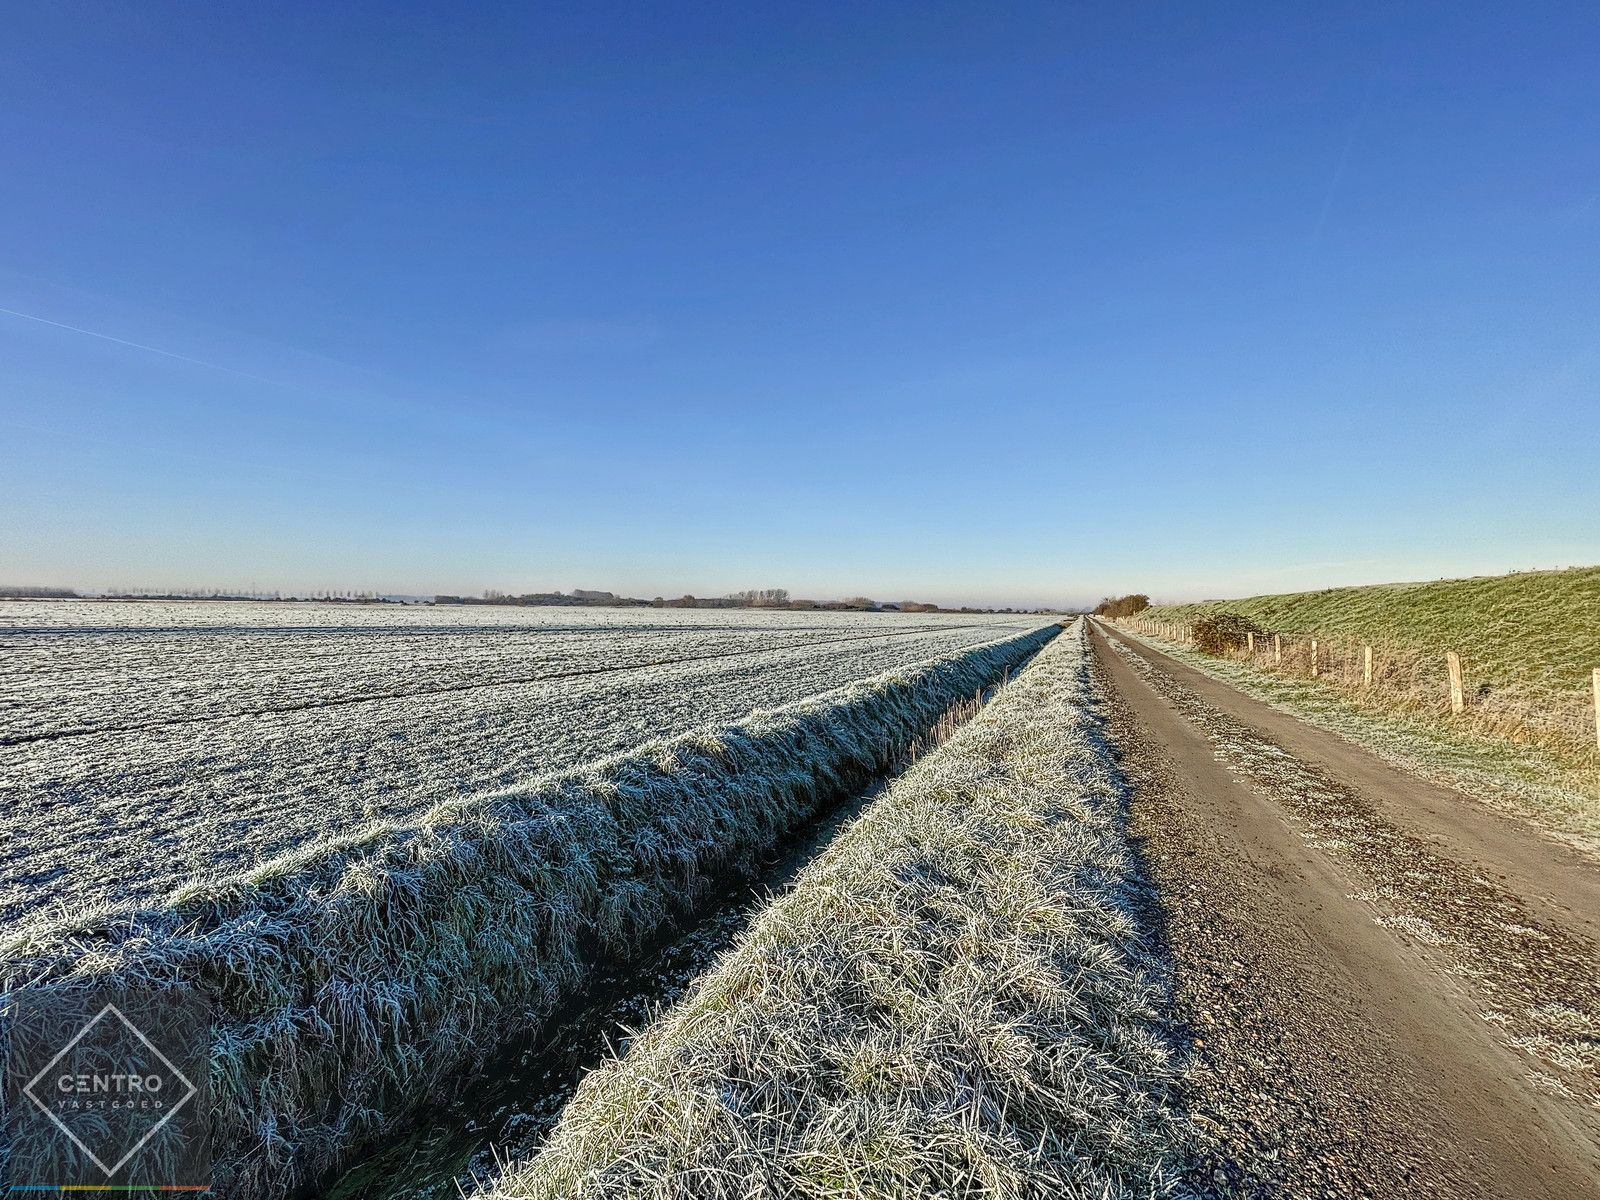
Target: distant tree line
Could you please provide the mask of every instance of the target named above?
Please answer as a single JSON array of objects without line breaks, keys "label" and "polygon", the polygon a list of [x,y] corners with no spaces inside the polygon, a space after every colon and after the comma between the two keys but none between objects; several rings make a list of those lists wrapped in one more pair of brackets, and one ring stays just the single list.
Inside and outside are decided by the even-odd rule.
[{"label": "distant tree line", "polygon": [[9,598],[78,598],[78,593],[72,589],[38,586],[8,586],[0,585],[0,597]]},{"label": "distant tree line", "polygon": [[560,606],[617,605],[644,605],[644,601],[627,599],[608,592],[598,592],[579,589],[569,594],[557,592],[513,594],[487,588],[481,596],[436,594],[433,603],[444,605]]},{"label": "distant tree line", "polygon": [[729,598],[738,604],[750,607],[775,608],[786,607],[790,602],[790,593],[785,588],[767,588],[742,591],[731,594]]},{"label": "distant tree line", "polygon": [[11,599],[29,598],[164,601],[232,601],[275,602],[282,601],[366,604],[398,604],[406,601],[367,590],[345,590],[329,589],[287,594],[280,591],[233,590],[222,588],[136,588],[114,587],[84,591],[57,587],[0,585],[0,598]]},{"label": "distant tree line", "polygon": [[403,601],[368,590],[321,589],[312,591],[285,593],[278,591],[232,591],[214,588],[168,590],[152,589],[112,589],[92,595],[96,599],[119,600],[218,601],[283,602],[309,602],[343,604],[397,604]]},{"label": "distant tree line", "polygon": [[801,610],[928,613],[948,611],[967,613],[1014,610],[997,610],[966,607],[947,611],[936,604],[912,601],[880,602],[864,596],[824,601],[792,597],[787,589],[776,587],[744,590],[717,597],[698,597],[688,594],[674,598],[656,597],[650,600],[623,596],[607,591],[576,589],[569,593],[549,592],[514,594],[494,589],[485,590],[481,596],[436,594],[432,603],[440,605],[568,606],[641,607],[685,609],[722,609],[747,608]]},{"label": "distant tree line", "polygon": [[1132,594],[1119,597],[1105,597],[1093,610],[1093,614],[1112,618],[1121,618],[1130,616],[1150,607],[1150,598],[1144,594]]},{"label": "distant tree line", "polygon": [[[545,592],[514,594],[489,588],[479,596],[436,594],[430,603],[441,605],[648,607],[691,609],[725,609],[742,608],[835,611],[927,613],[948,612],[963,613],[1045,611],[1006,608],[1000,609],[965,606],[955,609],[918,601],[882,602],[861,595],[838,600],[794,599],[786,588],[746,589],[721,597],[632,598],[601,590],[575,589],[569,593]],[[0,586],[0,598],[86,598],[120,600],[314,601],[323,603],[390,604],[418,602],[421,598],[386,596],[372,591],[326,589],[297,593],[242,591],[223,589],[112,589],[82,593],[69,588],[30,586]],[[1108,615],[1128,615],[1148,605],[1148,597],[1138,596],[1105,601],[1094,611]],[[1106,606],[1134,600],[1143,602],[1136,607],[1112,613]]]}]

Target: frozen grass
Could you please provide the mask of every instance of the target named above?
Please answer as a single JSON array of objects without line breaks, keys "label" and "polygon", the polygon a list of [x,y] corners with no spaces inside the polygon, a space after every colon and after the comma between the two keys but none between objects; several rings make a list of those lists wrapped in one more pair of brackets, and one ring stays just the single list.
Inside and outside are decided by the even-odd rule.
[{"label": "frozen grass", "polygon": [[1058,631],[1051,627],[852,684],[821,697],[646,746],[585,768],[480,799],[450,801],[412,822],[375,825],[354,836],[321,842],[242,877],[194,886],[137,910],[104,909],[49,925],[35,925],[0,945],[2,990],[132,986],[193,990],[208,999],[216,1014],[211,1084],[217,1192],[234,1200],[280,1196],[316,1183],[488,1055],[511,1028],[542,1020],[579,988],[597,962],[627,958],[691,911],[714,884],[748,870],[778,838],[872,777],[936,724],[943,711],[1016,666]]},{"label": "frozen grass", "polygon": [[985,641],[1028,619],[996,614],[876,614],[766,610],[684,610],[378,606],[369,607],[287,603],[36,601],[0,601],[0,744],[55,733],[278,712],[303,706],[426,694],[450,687],[480,688],[561,673],[658,665],[664,660],[800,648],[864,637],[931,634],[995,625]]},{"label": "frozen grass", "polygon": [[899,1197],[1143,1197],[1171,1193],[1175,1121],[1165,1102],[1175,1067],[1156,1031],[1157,973],[1132,912],[1135,878],[1122,827],[1122,793],[1102,735],[1080,626],[1045,650],[979,717],[902,777],[773,904],[687,998],[640,1034],[624,1055],[589,1074],[542,1152],[498,1181],[491,1200],[617,1197],[698,1200],[739,1197],[880,1198]]},{"label": "frozen grass", "polygon": [[0,930],[59,904],[152,900],[189,879],[243,872],[308,842],[351,833],[372,819],[411,821],[435,805],[629,750],[642,742],[725,721],[1040,625],[1042,618],[711,610],[420,608],[280,604],[0,602]]}]

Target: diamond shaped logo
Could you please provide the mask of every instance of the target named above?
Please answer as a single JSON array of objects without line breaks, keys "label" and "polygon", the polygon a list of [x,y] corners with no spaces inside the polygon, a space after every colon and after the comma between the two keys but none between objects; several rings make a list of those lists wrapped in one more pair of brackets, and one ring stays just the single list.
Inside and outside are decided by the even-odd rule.
[{"label": "diamond shaped logo", "polygon": [[[198,1092],[196,1086],[113,1004],[106,1004],[24,1087],[23,1092],[109,1179],[158,1134]],[[69,1072],[56,1076],[57,1091],[71,1097],[102,1096],[131,1104],[135,1097],[155,1097],[175,1083],[175,1098],[156,1101],[162,1110],[153,1121],[138,1122],[130,1132],[144,1131],[109,1166],[102,1155],[118,1144],[116,1138],[102,1139],[99,1151],[87,1144],[81,1132],[63,1115],[61,1095],[43,1096],[36,1089],[65,1063],[70,1063],[75,1054],[82,1051],[104,1021],[119,1023],[111,1038],[96,1039],[100,1051],[131,1036],[160,1070],[151,1072],[143,1055],[122,1064],[126,1069],[115,1072]],[[102,1053],[93,1056],[103,1060],[106,1056]]]},{"label": "diamond shaped logo", "polygon": [[208,1008],[192,995],[170,990],[70,989],[23,992],[16,997],[6,1072],[12,1187],[193,1187],[210,1183],[209,1120],[205,1099],[210,1047],[210,1021]]}]

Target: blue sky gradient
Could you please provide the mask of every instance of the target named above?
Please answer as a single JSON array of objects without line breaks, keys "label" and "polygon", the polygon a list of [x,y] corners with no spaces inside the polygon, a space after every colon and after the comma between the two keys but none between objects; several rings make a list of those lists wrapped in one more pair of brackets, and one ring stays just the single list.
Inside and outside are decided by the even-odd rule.
[{"label": "blue sky gradient", "polygon": [[1600,23],[1590,5],[675,4],[490,6],[66,4],[12,6],[0,50],[0,429],[0,583],[461,591],[599,587],[649,596],[779,585],[805,595],[1056,605],[1135,588],[1173,599],[1600,561]]}]

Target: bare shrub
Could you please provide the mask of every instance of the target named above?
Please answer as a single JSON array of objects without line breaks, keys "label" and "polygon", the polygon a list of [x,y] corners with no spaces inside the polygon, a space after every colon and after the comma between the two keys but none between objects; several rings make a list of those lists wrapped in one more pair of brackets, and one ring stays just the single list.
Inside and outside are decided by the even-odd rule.
[{"label": "bare shrub", "polygon": [[1194,643],[1201,652],[1215,656],[1223,656],[1246,648],[1249,642],[1249,635],[1262,636],[1262,629],[1247,618],[1234,613],[1221,612],[1207,616],[1192,625],[1191,632]]}]

